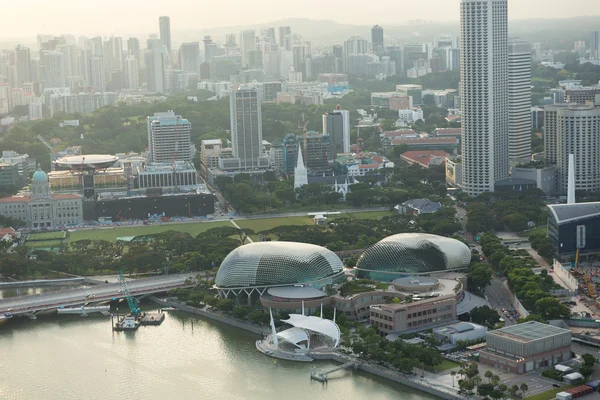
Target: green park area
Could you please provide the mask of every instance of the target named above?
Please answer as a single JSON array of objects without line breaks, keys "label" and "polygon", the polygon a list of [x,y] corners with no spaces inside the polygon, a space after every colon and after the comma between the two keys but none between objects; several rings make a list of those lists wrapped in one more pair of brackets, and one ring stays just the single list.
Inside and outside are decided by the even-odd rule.
[{"label": "green park area", "polygon": [[28,235],[28,240],[30,241],[51,240],[58,240],[62,239],[64,235],[64,231],[56,231],[54,232],[48,232],[32,233]]},{"label": "green park area", "polygon": [[563,392],[564,391],[570,388],[577,386],[578,385],[571,385],[569,386],[565,386],[540,393],[531,396],[527,396],[526,399],[529,400],[543,400],[554,399],[557,393]]},{"label": "green park area", "polygon": [[93,241],[104,240],[114,242],[119,237],[147,235],[155,234],[171,230],[181,232],[188,233],[193,236],[195,236],[211,228],[226,226],[231,226],[230,221],[218,221],[214,222],[183,223],[179,224],[167,224],[147,225],[128,227],[106,228],[101,229],[81,230],[70,232],[68,238],[69,243],[75,242],[81,240],[88,239]]},{"label": "green park area", "polygon": [[[81,230],[70,232],[67,239],[69,243],[75,242],[80,240],[87,239],[94,241],[103,240],[114,242],[119,237],[149,235],[164,232],[169,230],[186,233],[195,236],[212,228],[227,226],[232,226],[231,221],[206,221],[206,222],[171,224],[160,224],[128,227],[130,226],[97,229]],[[311,225],[313,222],[311,218],[307,216],[294,216],[290,217],[246,219],[236,220],[235,221],[241,229],[251,229],[255,232],[260,232],[284,225],[288,226],[293,225]],[[345,217],[356,219],[379,219],[380,217],[392,215],[389,211],[379,211],[375,212],[366,212],[346,214],[342,214],[330,217],[330,220],[335,220],[336,218]]]}]

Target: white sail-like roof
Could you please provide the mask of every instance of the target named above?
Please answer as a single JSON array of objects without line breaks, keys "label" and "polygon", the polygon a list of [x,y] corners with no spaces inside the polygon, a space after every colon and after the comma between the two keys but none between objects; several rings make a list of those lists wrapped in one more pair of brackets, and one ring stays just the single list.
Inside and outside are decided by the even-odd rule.
[{"label": "white sail-like roof", "polygon": [[330,338],[334,342],[334,346],[336,348],[340,341],[341,335],[340,329],[334,321],[329,320],[314,316],[307,316],[299,314],[290,314],[288,320],[281,320],[284,322],[295,327],[300,328],[324,335]]},{"label": "white sail-like roof", "polygon": [[302,347],[298,343],[309,340],[308,334],[305,329],[294,327],[277,333],[277,337],[300,348]]}]

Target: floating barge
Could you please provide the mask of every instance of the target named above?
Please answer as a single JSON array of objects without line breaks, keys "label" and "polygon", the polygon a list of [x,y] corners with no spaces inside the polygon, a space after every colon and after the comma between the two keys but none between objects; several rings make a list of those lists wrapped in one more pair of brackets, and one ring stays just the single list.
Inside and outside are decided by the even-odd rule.
[{"label": "floating barge", "polygon": [[165,318],[165,313],[142,313],[142,314],[135,316],[131,314],[118,319],[118,320],[113,326],[113,330],[118,331],[134,331],[138,329],[141,325],[148,326],[156,326],[161,325]]}]

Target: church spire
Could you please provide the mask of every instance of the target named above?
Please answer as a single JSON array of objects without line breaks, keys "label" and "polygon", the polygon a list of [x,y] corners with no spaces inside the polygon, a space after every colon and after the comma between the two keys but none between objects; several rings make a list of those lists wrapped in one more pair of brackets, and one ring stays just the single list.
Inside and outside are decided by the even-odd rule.
[{"label": "church spire", "polygon": [[299,145],[298,152],[298,156],[296,168],[294,170],[294,189],[297,189],[303,186],[308,184],[307,170],[304,164],[302,152]]}]

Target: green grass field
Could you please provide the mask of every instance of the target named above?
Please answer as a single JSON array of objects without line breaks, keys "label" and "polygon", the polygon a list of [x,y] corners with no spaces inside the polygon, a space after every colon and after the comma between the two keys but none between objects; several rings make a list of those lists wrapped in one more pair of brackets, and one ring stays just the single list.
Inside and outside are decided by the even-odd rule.
[{"label": "green grass field", "polygon": [[56,231],[58,232],[50,232],[32,233],[28,235],[28,240],[38,240],[57,239],[62,239],[64,235],[64,232],[60,231]]},{"label": "green grass field", "polygon": [[310,225],[314,223],[311,218],[307,216],[303,217],[293,217],[271,218],[258,219],[238,220],[235,221],[240,228],[246,228],[251,229],[257,232],[268,230],[279,226],[288,225]]},{"label": "green grass field", "polygon": [[424,368],[430,372],[438,371],[438,372],[450,370],[456,368],[460,366],[461,365],[457,363],[446,359],[443,359],[441,364],[433,368],[429,367]]},{"label": "green grass field", "polygon": [[52,241],[37,241],[33,242],[27,241],[25,245],[26,247],[31,248],[38,248],[36,249],[43,248],[51,248],[53,247],[58,248],[62,245],[62,241],[54,240],[50,240]]},{"label": "green grass field", "polygon": [[542,226],[520,233],[519,236],[524,237],[529,237],[535,235],[544,235],[544,237],[547,233],[547,226]]},{"label": "green grass field", "polygon": [[372,211],[370,212],[362,212],[347,214],[334,215],[329,217],[329,219],[343,218],[360,219],[378,219],[382,217],[392,216],[394,214],[389,211]]},{"label": "green grass field", "polygon": [[121,227],[109,229],[85,230],[81,230],[69,233],[68,240],[69,243],[85,239],[115,241],[118,237],[154,234],[171,230],[188,233],[194,236],[211,228],[226,226],[231,226],[230,221],[217,221],[215,222],[204,222],[192,223],[153,225],[129,227]]}]

